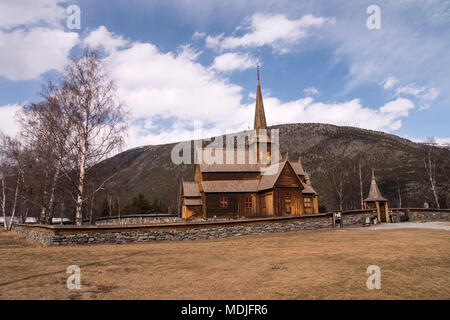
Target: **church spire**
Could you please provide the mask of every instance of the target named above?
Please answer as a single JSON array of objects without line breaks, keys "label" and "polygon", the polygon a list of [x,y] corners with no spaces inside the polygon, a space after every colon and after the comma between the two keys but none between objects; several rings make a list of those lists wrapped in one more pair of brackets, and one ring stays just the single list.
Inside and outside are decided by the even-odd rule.
[{"label": "church spire", "polygon": [[254,126],[254,130],[265,129],[267,129],[267,127],[265,115],[263,102],[260,84],[259,73],[260,66],[258,64],[257,69],[257,87],[256,100],[255,113]]}]

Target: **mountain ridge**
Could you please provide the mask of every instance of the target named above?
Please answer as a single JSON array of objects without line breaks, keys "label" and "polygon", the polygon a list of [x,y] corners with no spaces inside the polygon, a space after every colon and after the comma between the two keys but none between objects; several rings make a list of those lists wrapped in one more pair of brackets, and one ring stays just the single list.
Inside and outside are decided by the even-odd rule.
[{"label": "mountain ridge", "polygon": [[[272,126],[267,129],[279,129],[280,141],[280,150],[284,158],[289,149],[289,158],[295,161],[301,156],[303,166],[310,176],[313,186],[319,194],[319,205],[325,206],[327,210],[336,209],[341,206],[345,209],[360,209],[359,162],[362,168],[363,197],[367,197],[373,167],[382,193],[390,202],[391,208],[400,205],[399,189],[403,206],[423,207],[425,201],[434,207],[433,200],[423,165],[423,161],[427,154],[429,146],[385,132],[346,126],[317,123],[292,123]],[[180,180],[193,180],[194,165],[190,164],[175,165],[170,158],[171,152],[176,143],[141,146],[124,151],[99,163],[110,173],[116,172],[114,180],[107,187],[109,193],[120,195],[122,204],[128,203],[140,193],[151,201],[157,200],[171,212],[177,209]],[[433,158],[436,162],[436,179],[438,184],[441,207],[449,207],[450,148],[435,146],[433,150]],[[342,184],[343,194],[340,203],[336,186]]]}]

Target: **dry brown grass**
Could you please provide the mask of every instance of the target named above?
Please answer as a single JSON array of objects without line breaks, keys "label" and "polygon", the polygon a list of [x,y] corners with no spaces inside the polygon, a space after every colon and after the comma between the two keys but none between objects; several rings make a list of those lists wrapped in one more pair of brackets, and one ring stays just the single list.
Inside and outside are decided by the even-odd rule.
[{"label": "dry brown grass", "polygon": [[[311,231],[209,240],[117,245],[98,245],[61,248],[57,247],[43,248],[10,232],[0,232],[0,299],[450,299],[450,232],[442,230],[411,229],[407,230],[377,230],[346,229]],[[382,290],[368,290],[366,286],[366,268],[373,264],[380,266],[382,275]],[[67,290],[66,285],[68,265],[80,265],[82,290]]]}]

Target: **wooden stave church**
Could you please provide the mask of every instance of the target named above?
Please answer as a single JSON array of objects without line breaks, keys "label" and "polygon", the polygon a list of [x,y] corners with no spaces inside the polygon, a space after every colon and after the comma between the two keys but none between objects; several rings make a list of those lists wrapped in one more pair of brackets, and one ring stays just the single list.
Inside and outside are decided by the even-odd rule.
[{"label": "wooden stave church", "polygon": [[[207,164],[203,161],[195,164],[194,175],[194,181],[182,181],[181,190],[181,217],[187,220],[198,218],[208,219],[213,218],[247,218],[288,216],[318,213],[318,196],[311,184],[310,177],[303,168],[300,157],[297,161],[290,160],[287,154],[284,160],[279,160],[279,166],[275,175],[262,175],[262,169],[267,166],[261,158],[266,156],[270,159],[272,149],[270,136],[262,140],[260,135],[256,141],[250,141],[246,146],[246,160],[250,148],[255,147],[257,156],[256,164],[245,163],[241,164]],[[263,129],[267,130],[265,114],[260,84],[258,67],[254,127],[255,133]],[[260,153],[259,143],[267,142],[267,156]]]}]

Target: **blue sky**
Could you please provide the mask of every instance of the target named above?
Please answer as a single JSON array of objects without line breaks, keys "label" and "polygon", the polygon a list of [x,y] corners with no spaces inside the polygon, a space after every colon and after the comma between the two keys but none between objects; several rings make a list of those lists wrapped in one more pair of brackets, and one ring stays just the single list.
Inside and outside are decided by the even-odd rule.
[{"label": "blue sky", "polygon": [[[202,121],[205,137],[250,128],[252,124],[256,84],[256,64],[261,63],[261,80],[268,123],[320,122],[354,126],[388,132],[418,141],[434,136],[440,142],[450,142],[450,53],[450,1],[391,1],[288,1],[278,0],[232,1],[60,1],[56,0],[14,1],[0,0],[0,124],[3,131],[12,134],[18,131],[13,116],[21,104],[37,100],[41,85],[48,79],[56,79],[70,55],[88,45],[102,49],[111,75],[117,82],[119,96],[131,114],[130,129],[127,139],[127,147],[172,142],[191,138],[193,122]],[[70,15],[66,10],[71,4],[81,8],[81,29],[68,29],[66,22]],[[369,29],[367,7],[377,5],[380,9],[380,29]]]}]

